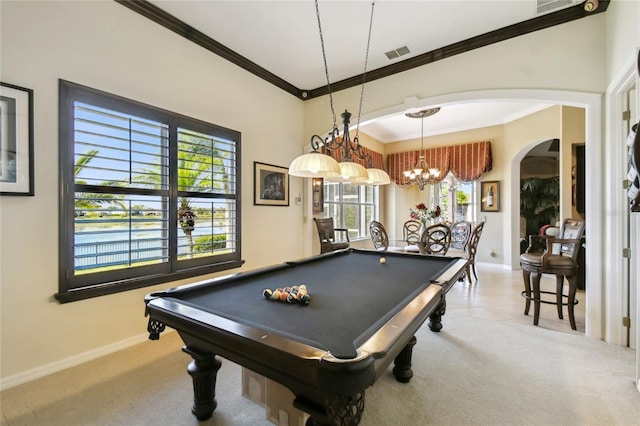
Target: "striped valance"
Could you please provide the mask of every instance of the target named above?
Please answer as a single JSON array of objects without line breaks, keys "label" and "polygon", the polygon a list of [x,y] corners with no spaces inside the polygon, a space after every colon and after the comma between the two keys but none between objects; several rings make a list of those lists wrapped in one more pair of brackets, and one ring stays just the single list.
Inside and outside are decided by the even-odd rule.
[{"label": "striped valance", "polygon": [[[366,168],[373,168],[384,169],[384,163],[382,154],[368,148],[361,146],[361,152],[366,155],[367,153],[371,158],[371,165],[369,166],[366,161],[359,158],[354,154],[352,152],[352,162],[359,164]],[[339,162],[343,161],[344,148],[340,148],[336,150],[332,151],[327,150],[323,146],[322,152],[330,156]],[[356,146],[354,142],[350,142],[353,150]],[[338,137],[336,141],[341,142],[341,137]]]},{"label": "striped valance", "polygon": [[429,166],[437,168],[441,171],[440,180],[444,179],[450,171],[456,179],[466,182],[476,180],[483,174],[491,170],[492,166],[491,143],[487,141],[466,144],[432,148],[421,151],[414,151],[391,154],[387,156],[388,173],[393,181],[403,189],[411,185],[410,180],[404,176],[403,171],[413,168],[419,159],[420,153],[424,153],[425,160]]}]

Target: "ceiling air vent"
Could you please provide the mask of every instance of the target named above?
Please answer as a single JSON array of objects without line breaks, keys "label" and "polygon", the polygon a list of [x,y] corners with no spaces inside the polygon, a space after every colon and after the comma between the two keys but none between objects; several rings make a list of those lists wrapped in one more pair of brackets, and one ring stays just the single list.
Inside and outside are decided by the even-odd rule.
[{"label": "ceiling air vent", "polygon": [[406,45],[387,52],[385,52],[385,54],[389,60],[393,60],[394,59],[407,54],[411,52],[410,51],[409,49]]},{"label": "ceiling air vent", "polygon": [[542,15],[554,11],[565,8],[570,7],[583,1],[584,0],[536,0],[536,15]]}]

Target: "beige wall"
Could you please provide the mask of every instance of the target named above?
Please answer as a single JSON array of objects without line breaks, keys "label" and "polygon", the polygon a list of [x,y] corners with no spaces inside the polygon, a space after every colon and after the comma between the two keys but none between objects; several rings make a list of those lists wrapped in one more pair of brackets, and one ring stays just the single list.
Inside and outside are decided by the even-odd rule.
[{"label": "beige wall", "polygon": [[[311,228],[307,181],[291,177],[291,197],[303,193],[305,203],[284,208],[252,206],[252,164],[254,160],[286,166],[300,152],[311,134],[329,131],[331,116],[326,98],[302,102],[114,2],[0,2],[0,80],[34,89],[36,197],[1,197],[0,202],[0,264],[1,380],[4,388],[137,342],[145,337],[146,320],[143,316],[143,295],[161,286],[60,305],[51,298],[57,290],[58,217],[57,81],[61,78],[242,131],[242,188],[243,258],[247,260],[247,269],[312,253],[311,242],[315,236]],[[639,1],[616,1],[602,14],[513,39],[367,84],[363,119],[371,119],[417,106],[425,98],[437,103],[438,97],[492,89],[548,89],[602,93],[640,44]],[[357,111],[358,87],[334,94],[336,109]],[[495,150],[496,164],[508,161],[513,150],[505,144],[504,151]],[[498,167],[487,178],[505,181]],[[488,224],[498,230],[501,220],[497,214]],[[280,233],[284,222],[290,232]],[[505,129],[504,140],[511,140]]]},{"label": "beige wall", "polygon": [[572,177],[572,169],[576,164],[575,149],[576,145],[584,145],[585,141],[585,118],[584,109],[566,106],[562,108],[562,122],[560,180],[562,190],[561,195],[561,200],[560,219],[569,218],[584,219],[585,217],[577,212],[576,207],[572,201],[572,194],[571,187],[575,181]]},{"label": "beige wall", "polygon": [[[177,284],[173,283],[60,305],[52,298],[58,289],[58,79],[65,79],[242,132],[242,255],[246,270],[299,257],[302,250],[302,205],[295,205],[294,196],[302,191],[301,181],[291,178],[291,207],[253,206],[253,160],[287,167],[301,151],[303,113],[301,101],[111,0],[99,2],[1,2],[1,81],[34,89],[35,147],[35,197],[2,197],[0,218],[1,370],[3,385],[63,367],[70,362],[79,362],[73,357],[96,356],[89,351],[111,350],[144,338],[146,327],[143,298],[146,293]],[[281,232],[285,222],[288,232]]]}]

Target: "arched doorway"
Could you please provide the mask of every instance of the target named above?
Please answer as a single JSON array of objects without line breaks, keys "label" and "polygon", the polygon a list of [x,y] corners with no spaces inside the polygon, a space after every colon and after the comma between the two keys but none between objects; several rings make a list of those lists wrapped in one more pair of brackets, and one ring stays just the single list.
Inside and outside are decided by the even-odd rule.
[{"label": "arched doorway", "polygon": [[[368,113],[363,115],[363,121],[373,120],[393,114],[402,114],[408,106],[420,108],[436,105],[443,105],[486,100],[498,100],[544,102],[583,108],[585,112],[585,143],[586,149],[585,162],[587,171],[585,185],[590,189],[585,200],[585,209],[590,212],[586,220],[586,232],[589,236],[589,248],[586,260],[586,274],[588,278],[586,304],[585,334],[590,337],[602,339],[603,301],[602,295],[603,283],[602,249],[603,245],[602,213],[603,193],[602,137],[602,97],[598,94],[549,90],[505,89],[503,90],[487,90],[455,93],[422,99],[413,98],[407,102]],[[505,198],[504,206],[500,222],[502,227],[502,246],[505,253],[503,266],[516,270],[520,269],[519,263],[520,219],[519,205],[520,201],[520,162],[528,150],[518,153],[511,158],[502,159],[505,163],[502,192]]]}]

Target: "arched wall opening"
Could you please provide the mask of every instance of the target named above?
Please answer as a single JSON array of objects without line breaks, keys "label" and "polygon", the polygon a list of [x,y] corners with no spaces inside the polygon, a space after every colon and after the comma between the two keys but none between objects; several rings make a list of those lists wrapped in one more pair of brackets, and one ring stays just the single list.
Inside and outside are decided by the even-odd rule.
[{"label": "arched wall opening", "polygon": [[[586,259],[586,305],[585,332],[586,336],[601,339],[603,331],[603,281],[602,252],[604,232],[602,218],[603,185],[604,165],[602,161],[602,95],[590,93],[547,90],[519,89],[503,89],[454,93],[421,99],[411,98],[404,103],[364,114],[362,118],[367,121],[402,113],[409,108],[421,108],[438,105],[485,101],[521,101],[542,102],[582,108],[585,110],[585,137],[586,155],[585,162],[587,171],[585,186],[590,189],[586,195],[585,210],[589,212],[586,219],[586,233],[589,237]],[[502,226],[502,246],[505,253],[503,267],[519,271],[520,209],[520,162],[532,146],[541,141],[533,141],[528,148],[524,148],[511,158],[503,160],[509,163],[502,178],[504,185],[502,191],[508,201],[504,203]]]}]

